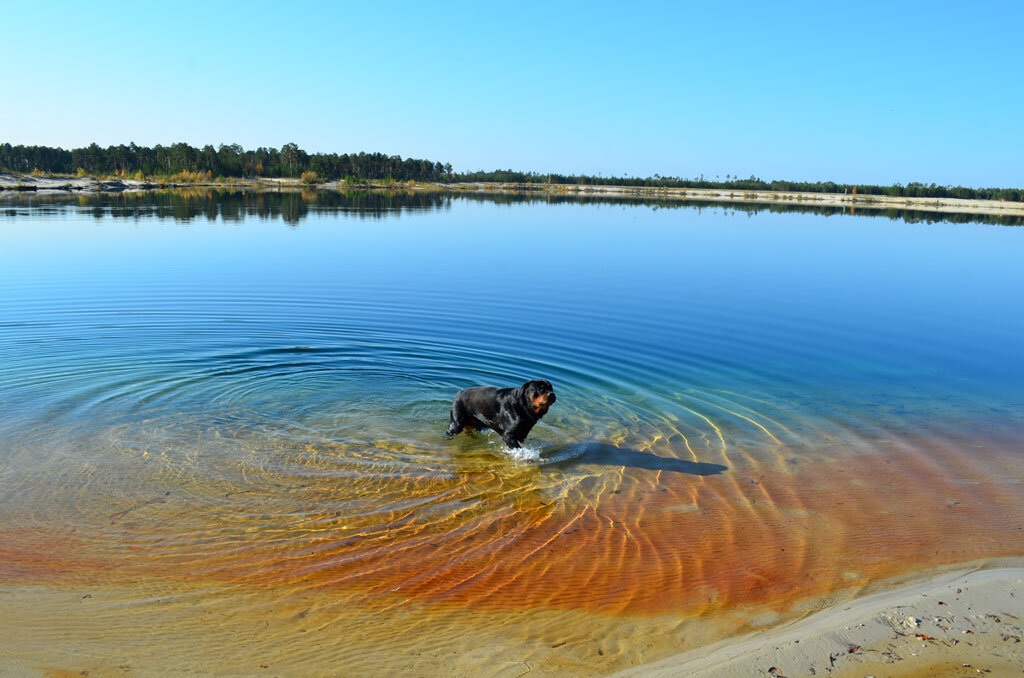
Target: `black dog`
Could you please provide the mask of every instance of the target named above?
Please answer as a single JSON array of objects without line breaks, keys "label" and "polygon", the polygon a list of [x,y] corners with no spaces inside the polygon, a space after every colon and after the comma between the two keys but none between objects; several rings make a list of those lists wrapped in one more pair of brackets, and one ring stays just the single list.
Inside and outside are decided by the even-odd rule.
[{"label": "black dog", "polygon": [[545,380],[531,380],[517,388],[498,388],[490,386],[481,386],[465,389],[457,393],[452,404],[449,427],[446,432],[447,439],[453,437],[465,429],[492,429],[499,433],[508,448],[519,448],[533,427],[556,400],[551,383]]}]

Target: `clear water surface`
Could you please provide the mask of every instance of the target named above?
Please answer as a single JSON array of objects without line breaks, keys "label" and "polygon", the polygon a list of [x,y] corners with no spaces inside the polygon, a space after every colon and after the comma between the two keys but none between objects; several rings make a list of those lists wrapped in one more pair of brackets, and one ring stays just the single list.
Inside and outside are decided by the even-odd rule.
[{"label": "clear water surface", "polygon": [[[783,620],[919,572],[1024,555],[1024,265],[1024,230],[1003,225],[629,201],[607,202],[433,194],[196,192],[77,198],[9,197],[0,204],[0,581],[7,611],[0,622],[0,663],[26,670],[235,672],[461,674],[606,673]],[[512,386],[534,377],[553,381],[559,400],[520,452],[510,453],[493,433],[442,439],[452,395],[470,384]]]}]

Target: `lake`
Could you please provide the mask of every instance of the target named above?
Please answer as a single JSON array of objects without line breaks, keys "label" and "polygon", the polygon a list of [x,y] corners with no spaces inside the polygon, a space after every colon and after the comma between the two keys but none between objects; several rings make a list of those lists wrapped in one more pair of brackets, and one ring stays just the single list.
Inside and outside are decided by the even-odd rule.
[{"label": "lake", "polygon": [[[0,201],[0,625],[0,670],[285,675],[608,673],[776,623],[943,568],[992,564],[1024,555],[1024,229],[962,216],[798,210],[725,205],[433,193],[242,192],[202,190],[77,197],[10,196]],[[517,386],[530,377],[551,380],[559,399],[519,451],[508,451],[493,432],[443,438],[454,392],[473,385]]]}]

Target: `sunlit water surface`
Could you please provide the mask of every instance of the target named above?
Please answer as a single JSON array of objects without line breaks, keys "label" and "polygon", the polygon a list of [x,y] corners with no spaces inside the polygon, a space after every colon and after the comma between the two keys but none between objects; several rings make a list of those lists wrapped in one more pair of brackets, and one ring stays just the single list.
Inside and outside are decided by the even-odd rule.
[{"label": "sunlit water surface", "polygon": [[[917,571],[1024,555],[1024,265],[1024,230],[1007,226],[681,206],[387,194],[252,194],[195,192],[74,199],[11,198],[0,207],[0,670],[108,674],[222,673],[276,675],[606,673],[781,621]],[[453,393],[472,384],[513,386],[535,376],[553,381],[559,400],[516,455],[492,433],[442,438]]]}]

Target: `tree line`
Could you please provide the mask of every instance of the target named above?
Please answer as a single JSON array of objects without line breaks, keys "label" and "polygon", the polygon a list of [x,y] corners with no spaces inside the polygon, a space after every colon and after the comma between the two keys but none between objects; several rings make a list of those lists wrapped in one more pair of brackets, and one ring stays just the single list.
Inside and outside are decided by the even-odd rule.
[{"label": "tree line", "polygon": [[102,147],[94,143],[86,147],[67,150],[55,147],[14,145],[3,142],[0,146],[0,170],[25,174],[36,172],[62,174],[169,176],[184,173],[209,177],[249,177],[298,178],[307,173],[322,181],[349,179],[377,181],[479,182],[606,185],[658,188],[692,188],[743,191],[780,191],[826,193],[850,193],[904,197],[947,198],[1024,201],[1024,188],[976,188],[919,183],[875,185],[775,180],[767,181],[753,176],[742,178],[734,176],[686,178],[655,175],[651,177],[611,177],[499,170],[455,173],[451,164],[378,153],[356,153],[348,154],[308,153],[291,142],[278,149],[262,147],[247,151],[238,144],[196,147],[183,143],[145,147],[134,144]]},{"label": "tree line", "polygon": [[245,150],[238,144],[197,147],[182,143],[165,146],[144,147],[135,144],[101,147],[94,143],[86,147],[68,150],[44,146],[27,146],[4,143],[0,145],[0,169],[25,174],[35,171],[43,173],[134,176],[137,172],[147,176],[167,176],[182,173],[202,174],[211,177],[251,177],[296,178],[313,171],[320,180],[337,180],[351,177],[372,180],[444,182],[452,179],[453,173],[450,164],[377,153],[338,154],[308,153],[293,143],[284,144],[280,149],[260,147],[254,150]]}]

